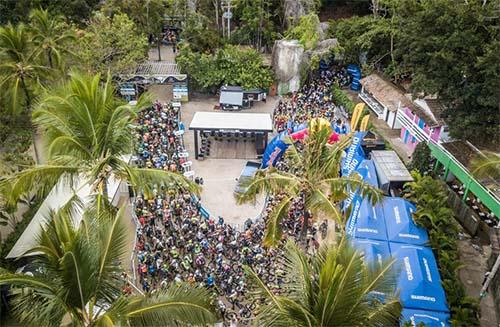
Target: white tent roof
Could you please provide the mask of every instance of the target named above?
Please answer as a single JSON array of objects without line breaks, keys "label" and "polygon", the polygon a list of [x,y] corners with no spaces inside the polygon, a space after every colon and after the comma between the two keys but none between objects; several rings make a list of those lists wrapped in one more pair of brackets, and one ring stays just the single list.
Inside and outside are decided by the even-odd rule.
[{"label": "white tent roof", "polygon": [[[91,186],[83,180],[77,180],[74,184],[72,189],[62,177],[50,192],[43,202],[23,233],[19,238],[9,253],[5,258],[16,258],[21,256],[27,251],[31,249],[37,245],[36,240],[41,230],[42,225],[47,225],[47,219],[51,210],[56,211],[62,207],[76,194],[82,201],[84,206],[89,203],[92,193]],[[121,182],[113,177],[108,180],[108,191],[109,201],[113,203]],[[73,216],[74,222],[77,226],[81,221],[83,212],[81,210]],[[127,161],[131,158],[128,156],[123,160]]]},{"label": "white tent roof", "polygon": [[254,131],[272,132],[272,122],[270,114],[266,113],[230,113],[208,112],[196,112],[191,122],[189,129],[194,130],[231,130]]}]

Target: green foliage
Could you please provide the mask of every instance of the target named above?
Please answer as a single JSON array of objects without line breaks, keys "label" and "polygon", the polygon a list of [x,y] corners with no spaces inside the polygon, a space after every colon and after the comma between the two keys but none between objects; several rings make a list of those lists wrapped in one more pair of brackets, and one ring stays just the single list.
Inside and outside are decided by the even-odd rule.
[{"label": "green foliage", "polygon": [[64,175],[63,182],[71,186],[77,178],[84,178],[96,193],[107,197],[107,181],[113,175],[115,179],[125,180],[138,190],[151,194],[153,185],[165,185],[171,183],[195,192],[199,189],[180,174],[158,170],[137,168],[129,165],[127,157],[133,148],[133,124],[137,116],[137,112],[151,104],[147,96],[140,98],[136,106],[127,104],[116,96],[109,74],[105,83],[101,83],[99,75],[78,74],[74,73],[69,81],[51,89],[41,98],[33,113],[33,121],[38,128],[44,131],[43,140],[46,146],[47,163],[24,170],[0,182],[0,190],[9,187],[9,203],[15,203],[20,197],[35,193],[43,198]]},{"label": "green foliage", "polygon": [[412,170],[417,170],[420,174],[425,175],[429,170],[429,166],[431,163],[432,158],[430,149],[425,142],[421,142],[416,146],[412,156],[412,160],[409,167]]},{"label": "green foliage", "polygon": [[8,22],[16,23],[22,21],[26,22],[31,10],[40,8],[47,9],[51,14],[64,16],[73,22],[80,24],[90,17],[93,10],[97,8],[100,2],[99,0],[24,0],[8,1],[0,1],[0,24],[4,24]]},{"label": "green foliage", "polygon": [[213,52],[223,45],[223,39],[219,36],[218,32],[211,27],[209,18],[199,13],[192,13],[187,19],[184,30],[182,31],[181,35],[184,45],[188,45],[190,50],[197,52]]},{"label": "green foliage", "polygon": [[495,1],[455,1],[451,0],[419,1],[408,0],[396,1],[380,1],[385,16],[376,16],[354,17],[337,21],[331,24],[330,37],[337,37],[343,49],[346,62],[360,62],[360,57],[366,57],[367,66],[383,71],[394,80],[398,80],[403,74],[411,77],[411,90],[417,94],[437,94],[446,108],[445,117],[453,137],[464,138],[479,144],[494,145],[500,130],[500,111],[498,105],[500,101],[500,46],[498,26],[500,22]]},{"label": "green foliage", "polygon": [[[337,142],[332,144],[328,143],[331,132],[330,126],[323,126],[318,119],[312,119],[309,123],[309,133],[301,151],[289,138],[285,140],[289,145],[285,157],[290,167],[295,167],[289,172],[280,171],[273,167],[258,170],[253,178],[249,179],[244,187],[246,192],[237,195],[238,202],[254,202],[258,194],[267,193],[282,195],[276,206],[268,215],[264,245],[275,246],[279,244],[282,236],[282,220],[287,216],[292,202],[300,197],[303,198],[305,210],[312,212],[312,218],[325,217],[340,225],[342,231],[346,220],[339,208],[341,202],[348,198],[348,189],[358,189],[361,195],[368,198],[373,204],[383,199],[380,190],[364,182],[357,173],[347,176],[339,176],[340,164],[345,149],[351,144],[352,134],[345,135]],[[307,229],[308,219],[303,219],[302,226],[303,237]]]},{"label": "green foliage", "polygon": [[318,42],[320,38],[319,31],[319,25],[320,23],[319,18],[316,14],[313,13],[300,17],[300,22],[294,27],[287,31],[285,35],[287,39],[297,39],[302,45],[306,50],[314,48]]},{"label": "green foliage", "polygon": [[[0,270],[0,285],[10,285],[15,294],[12,300],[12,313],[23,325],[40,326],[60,326],[63,320],[77,326],[114,326],[118,325],[149,326],[156,324],[167,326],[178,325],[195,325],[204,326],[215,323],[217,319],[208,290],[201,288],[192,288],[184,284],[176,284],[152,294],[125,296],[122,291],[125,282],[121,276],[123,269],[120,263],[126,254],[128,240],[123,208],[116,213],[107,211],[98,206],[84,208],[83,221],[77,225],[77,220],[72,211],[64,207],[56,213],[48,213],[47,223],[36,239],[38,245],[28,251],[25,255],[37,253],[34,263],[36,269],[31,276],[21,273],[17,274]],[[97,315],[94,310],[104,309]]]},{"label": "green foliage", "polygon": [[0,96],[1,102],[9,115],[18,115],[24,111],[28,112],[35,96],[36,90],[39,86],[39,83],[48,72],[48,68],[37,63],[37,54],[30,41],[31,37],[29,30],[25,24],[21,23],[16,25],[9,24],[0,28],[0,89],[2,89]]},{"label": "green foliage", "polygon": [[360,56],[366,55],[367,62],[371,64],[378,62],[385,57],[388,58],[390,47],[390,38],[391,28],[388,20],[384,18],[370,16],[356,17],[357,16],[347,19],[341,19],[337,21],[331,21],[328,33],[330,37],[337,38],[343,50],[344,61],[350,63],[360,63]]},{"label": "green foliage", "polygon": [[255,292],[248,292],[258,299],[263,298],[262,305],[257,306],[256,325],[284,327],[289,326],[313,326],[317,327],[350,326],[360,327],[391,326],[396,325],[400,316],[401,306],[397,298],[389,296],[385,298],[383,302],[375,300],[370,293],[376,291],[391,295],[394,289],[396,278],[391,267],[394,261],[386,262],[369,266],[364,263],[363,255],[352,247],[344,237],[339,243],[332,245],[323,245],[315,255],[311,257],[307,256],[297,245],[290,241],[286,245],[286,252],[281,256],[284,263],[284,273],[286,277],[283,287],[286,291],[278,295],[273,294],[269,289],[269,285],[262,281],[255,272],[247,268],[247,272],[255,288]]},{"label": "green foliage", "polygon": [[430,244],[433,249],[436,256],[443,284],[451,311],[451,321],[453,326],[479,326],[479,306],[477,300],[466,296],[464,286],[459,280],[458,271],[460,267],[460,260],[457,243],[458,235],[458,226],[454,218],[453,211],[448,205],[446,187],[442,181],[436,180],[429,176],[421,176],[418,172],[413,172],[414,182],[407,183],[405,186],[405,197],[417,204],[417,210],[414,215],[414,219],[417,224],[427,229],[429,233]]},{"label": "green foliage", "polygon": [[0,241],[0,267],[12,271],[16,269],[17,265],[15,261],[11,260],[5,258],[11,250],[30,222],[38,210],[42,202],[42,199],[36,199],[35,202],[30,204],[28,209],[23,215],[21,220],[15,224],[14,229],[5,239]]},{"label": "green foliage", "polygon": [[30,14],[30,26],[32,37],[33,45],[35,49],[35,53],[42,64],[52,69],[54,68],[58,68],[64,71],[63,62],[64,57],[71,54],[68,50],[69,43],[74,41],[76,36],[73,28],[67,24],[61,16],[52,15],[46,10],[34,9]]},{"label": "green foliage", "polygon": [[446,114],[450,129],[450,134],[454,137],[462,137],[480,144],[495,144],[500,128],[500,111],[498,106],[500,100],[500,53],[499,28],[498,1],[461,1],[445,0],[416,2],[407,0],[402,2],[405,6],[399,6],[398,14],[404,22],[401,26],[398,51],[402,59],[402,63],[410,69],[413,75],[412,87],[413,91],[431,94],[438,94],[447,108]]},{"label": "green foliage", "polygon": [[94,14],[87,27],[81,34],[74,46],[73,52],[77,55],[77,64],[86,70],[95,73],[100,73],[105,74],[109,71],[112,75],[122,72],[127,72],[135,68],[138,62],[146,59],[148,47],[146,36],[139,33],[136,24],[125,14],[117,14],[111,18],[106,16],[101,11]]},{"label": "green foliage", "polygon": [[354,102],[344,93],[338,85],[333,85],[332,88],[333,100],[336,105],[344,107],[346,111],[351,115],[353,111],[355,106]]},{"label": "green foliage", "polygon": [[278,38],[277,27],[273,19],[272,9],[273,7],[273,1],[261,0],[241,0],[237,2],[235,10],[235,15],[239,20],[238,27],[231,34],[232,43],[251,45],[258,49],[263,46],[272,47],[274,40]]},{"label": "green foliage", "polygon": [[182,47],[176,59],[181,68],[188,74],[198,87],[214,92],[221,86],[225,84],[242,86],[244,88],[260,88],[267,89],[271,84],[273,79],[270,70],[263,66],[262,57],[255,49],[246,49],[230,45],[224,47],[216,50],[214,54],[195,52],[187,46]]}]

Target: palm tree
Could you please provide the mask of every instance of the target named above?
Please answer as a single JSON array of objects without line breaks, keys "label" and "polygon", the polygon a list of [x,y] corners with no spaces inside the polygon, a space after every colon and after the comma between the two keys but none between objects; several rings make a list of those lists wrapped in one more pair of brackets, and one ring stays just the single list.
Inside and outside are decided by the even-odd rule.
[{"label": "palm tree", "polygon": [[400,315],[401,307],[397,299],[386,295],[382,303],[376,292],[381,292],[385,294],[393,294],[396,279],[392,270],[393,261],[370,265],[365,264],[361,253],[353,249],[344,237],[337,245],[323,245],[314,257],[309,257],[294,243],[290,241],[286,244],[285,252],[283,256],[285,281],[283,288],[283,292],[279,295],[273,293],[254,271],[247,268],[247,272],[255,289],[255,298],[261,301],[262,305],[258,306],[256,310],[256,320],[258,326],[289,327],[297,327],[302,326],[313,327],[358,326],[396,326]]},{"label": "palm tree", "polygon": [[38,236],[38,245],[25,254],[34,255],[32,276],[20,273],[11,273],[4,271],[0,274],[0,285],[10,285],[16,294],[13,299],[12,308],[13,315],[24,325],[43,326],[59,326],[70,323],[75,326],[104,326],[127,325],[149,326],[156,325],[169,326],[206,325],[217,321],[208,291],[203,288],[192,288],[184,284],[176,284],[152,294],[125,296],[122,291],[126,281],[121,276],[123,270],[119,263],[126,256],[127,240],[127,228],[123,221],[123,208],[116,215],[104,210],[95,215],[95,210],[85,210],[83,219],[79,227],[75,226],[71,210],[64,208],[56,213],[52,213],[49,222]]},{"label": "palm tree", "polygon": [[39,9],[35,9],[30,12],[31,29],[33,36],[33,42],[36,48],[36,52],[38,56],[44,56],[43,60],[51,68],[55,68],[60,66],[62,59],[62,55],[71,53],[67,47],[68,42],[74,40],[76,36],[73,30],[67,28],[69,26],[64,26],[62,18],[59,16],[52,17],[47,10]]},{"label": "palm tree", "polygon": [[500,179],[500,154],[492,152],[486,151],[483,156],[479,156],[473,159],[472,166],[471,170],[473,175],[477,178],[491,178],[496,180]]},{"label": "palm tree", "polygon": [[4,27],[0,27],[0,88],[7,93],[9,101],[9,108],[12,114],[19,114],[24,107],[28,112],[33,101],[32,86],[48,71],[47,67],[35,64],[35,53],[30,49],[29,42],[29,35],[26,26],[22,23],[15,26],[9,24]]},{"label": "palm tree", "polygon": [[151,104],[147,96],[143,97],[136,106],[126,104],[115,96],[109,75],[105,83],[100,83],[100,75],[91,76],[74,73],[62,86],[49,91],[38,103],[33,113],[33,121],[44,134],[44,138],[47,148],[47,164],[35,166],[24,170],[0,182],[0,186],[10,183],[11,202],[15,202],[20,196],[35,193],[41,196],[45,196],[61,178],[70,184],[79,179],[106,198],[108,194],[107,186],[110,178],[126,181],[135,188],[151,194],[154,185],[183,187],[195,193],[199,191],[198,187],[179,174],[155,169],[136,168],[129,164],[127,157],[133,152],[134,128],[133,124],[139,110]]},{"label": "palm tree", "polygon": [[273,246],[278,244],[282,236],[281,221],[288,214],[291,203],[296,199],[302,197],[305,209],[305,216],[303,220],[302,235],[306,235],[309,222],[309,210],[315,218],[322,214],[326,218],[331,219],[336,223],[343,226],[345,222],[344,216],[339,209],[339,204],[348,197],[349,189],[359,189],[361,196],[366,196],[374,203],[381,200],[381,192],[376,188],[363,182],[359,175],[355,173],[350,176],[340,176],[341,159],[345,149],[350,144],[352,135],[343,136],[339,142],[332,144],[328,143],[331,132],[330,128],[321,124],[314,118],[309,124],[309,134],[304,143],[304,149],[300,152],[290,139],[287,140],[289,147],[285,155],[290,162],[290,172],[280,171],[273,167],[257,171],[254,177],[245,184],[245,192],[236,196],[240,203],[254,201],[259,193],[279,193],[283,194],[279,202],[271,212],[268,217],[266,233],[264,240],[264,245]]}]

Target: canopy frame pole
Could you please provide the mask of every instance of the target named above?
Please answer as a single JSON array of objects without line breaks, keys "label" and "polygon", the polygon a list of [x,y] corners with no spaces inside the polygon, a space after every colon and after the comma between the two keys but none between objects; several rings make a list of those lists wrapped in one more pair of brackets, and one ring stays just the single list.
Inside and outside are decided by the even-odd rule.
[{"label": "canopy frame pole", "polygon": [[198,160],[199,155],[198,138],[198,130],[194,130],[194,137],[195,153],[195,159]]}]

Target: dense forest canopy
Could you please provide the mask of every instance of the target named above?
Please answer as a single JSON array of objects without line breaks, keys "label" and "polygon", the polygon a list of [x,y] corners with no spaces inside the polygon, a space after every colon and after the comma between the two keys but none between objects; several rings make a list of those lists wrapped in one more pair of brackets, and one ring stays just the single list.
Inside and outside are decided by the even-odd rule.
[{"label": "dense forest canopy", "polygon": [[[444,114],[452,136],[468,139],[479,145],[491,145],[496,142],[500,123],[500,47],[498,2],[479,0],[462,1],[448,0],[417,1],[413,0],[371,0],[353,1],[331,0],[233,0],[230,38],[228,31],[228,22],[223,17],[226,1],[216,0],[83,0],[21,0],[0,2],[0,24],[30,23],[30,9],[45,8],[54,17],[59,16],[64,19],[64,23],[76,32],[77,37],[67,44],[68,53],[76,54],[78,59],[65,58],[72,68],[83,66],[85,70],[102,71],[110,64],[113,72],[145,58],[146,36],[151,35],[158,38],[166,16],[178,16],[183,20],[180,46],[181,64],[187,69],[201,63],[206,63],[199,71],[212,71],[211,77],[194,77],[196,84],[206,90],[212,90],[224,82],[244,80],[249,78],[237,75],[225,81],[220,73],[201,58],[223,53],[233,61],[244,55],[230,50],[229,44],[238,47],[239,51],[248,51],[246,47],[254,48],[257,53],[270,52],[275,40],[285,38],[298,38],[305,47],[313,47],[319,37],[319,19],[330,19],[327,37],[337,38],[341,47],[343,63],[362,63],[364,74],[377,69],[397,83],[403,83],[416,96],[429,95],[438,96],[447,108]],[[268,87],[268,71],[257,61],[251,60],[240,72],[256,69],[260,82],[246,84]],[[11,96],[4,96],[4,101],[22,103],[25,99],[13,101]],[[36,85],[27,85],[28,92],[36,92]],[[110,51],[110,44],[117,45],[117,49]],[[302,19],[290,17],[302,13]],[[3,102],[2,110],[10,107]],[[105,40],[109,35],[113,40]]]}]

